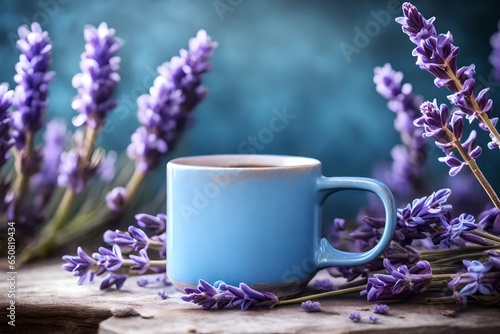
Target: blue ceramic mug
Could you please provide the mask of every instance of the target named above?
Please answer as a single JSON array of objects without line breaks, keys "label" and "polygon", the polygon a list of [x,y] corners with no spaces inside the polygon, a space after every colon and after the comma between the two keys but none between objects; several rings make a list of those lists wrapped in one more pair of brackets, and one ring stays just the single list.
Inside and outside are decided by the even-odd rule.
[{"label": "blue ceramic mug", "polygon": [[[267,155],[210,155],[178,158],[167,163],[167,275],[179,289],[196,286],[200,278],[213,284],[218,279],[235,286],[243,282],[255,288],[272,292],[280,296],[292,295],[301,291],[318,270],[331,266],[354,266],[367,263],[377,258],[386,248],[392,239],[396,222],[396,209],[393,196],[385,185],[373,179],[356,177],[324,177],[321,173],[321,162],[315,159],[302,157]],[[386,222],[383,234],[378,244],[371,250],[359,254],[335,249],[321,235],[321,207],[329,195],[345,189],[357,189],[375,193],[381,200],[385,209]]]}]

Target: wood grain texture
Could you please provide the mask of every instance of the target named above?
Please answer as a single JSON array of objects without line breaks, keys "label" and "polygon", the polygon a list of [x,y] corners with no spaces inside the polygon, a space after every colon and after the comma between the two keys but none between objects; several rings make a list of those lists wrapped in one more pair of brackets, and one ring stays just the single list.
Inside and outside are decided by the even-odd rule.
[{"label": "wood grain texture", "polygon": [[[99,277],[94,285],[77,286],[75,277],[60,269],[61,261],[29,265],[18,269],[16,287],[16,328],[9,327],[4,313],[9,301],[5,293],[7,286],[4,268],[0,282],[2,318],[0,326],[0,333],[100,333],[104,334],[153,333],[370,333],[468,333],[475,332],[483,334],[500,332],[500,308],[484,308],[471,304],[466,310],[457,312],[455,317],[444,316],[442,311],[458,309],[453,305],[426,305],[415,300],[406,303],[390,304],[391,312],[389,316],[379,315],[379,324],[371,324],[368,319],[373,309],[373,304],[368,302],[362,297],[355,295],[320,300],[322,305],[322,313],[307,313],[302,311],[299,305],[292,305],[277,307],[271,310],[252,310],[244,312],[237,310],[215,310],[205,311],[181,300],[182,294],[169,287],[165,289],[161,287],[142,288],[136,285],[136,277],[126,282],[122,291],[110,290],[105,292],[98,289]],[[119,318],[112,316],[111,308],[118,306],[130,306],[142,314],[153,315],[149,320],[137,316]],[[353,323],[348,318],[350,311],[359,311],[362,316],[362,323]],[[156,293],[160,290],[167,290],[169,298],[163,301]]]}]

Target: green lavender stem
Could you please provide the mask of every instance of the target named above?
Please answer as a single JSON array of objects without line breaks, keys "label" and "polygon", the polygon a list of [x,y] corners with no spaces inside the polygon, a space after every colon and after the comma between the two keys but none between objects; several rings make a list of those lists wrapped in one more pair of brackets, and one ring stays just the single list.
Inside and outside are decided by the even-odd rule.
[{"label": "green lavender stem", "polygon": [[[496,128],[488,117],[488,115],[483,112],[479,106],[477,102],[476,98],[473,93],[473,95],[466,97],[466,98],[472,106],[475,112],[480,119],[486,126],[497,142],[500,144],[500,135]],[[445,71],[454,82],[456,86],[459,91],[463,90],[463,86],[459,79],[455,74],[448,64],[445,64]],[[495,206],[500,209],[496,204]]]},{"label": "green lavender stem", "polygon": [[447,135],[451,140],[455,149],[457,150],[471,170],[487,194],[496,208],[500,210],[500,199],[491,186],[480,169],[475,160],[471,158],[467,152],[462,146],[459,139],[455,137],[451,130],[444,126],[443,129]]},{"label": "green lavender stem", "polygon": [[356,292],[360,292],[366,288],[364,284],[363,286],[359,286],[342,289],[310,295],[286,300],[280,300],[277,304],[278,306],[283,305],[299,303],[309,300],[322,298],[340,295]]}]

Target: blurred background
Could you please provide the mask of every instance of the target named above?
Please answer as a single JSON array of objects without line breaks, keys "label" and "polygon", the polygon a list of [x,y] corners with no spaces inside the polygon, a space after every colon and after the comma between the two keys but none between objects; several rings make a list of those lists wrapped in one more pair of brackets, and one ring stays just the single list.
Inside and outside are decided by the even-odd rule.
[{"label": "blurred background", "polygon": [[[105,20],[125,42],[119,53],[121,57],[121,81],[118,91],[119,106],[111,115],[99,141],[104,148],[124,152],[137,125],[135,99],[146,92],[153,82],[157,66],[177,55],[180,48],[187,48],[188,39],[204,28],[219,45],[214,54],[212,71],[206,76],[204,82],[210,94],[195,110],[195,124],[184,136],[178,147],[165,160],[184,155],[239,153],[252,147],[248,136],[257,137],[277,113],[290,115],[284,129],[253,148],[257,153],[297,155],[313,157],[323,161],[323,174],[329,176],[373,176],[374,169],[391,163],[390,149],[401,140],[393,127],[394,114],[386,108],[386,101],[376,93],[373,81],[373,68],[388,63],[405,74],[404,82],[412,82],[415,92],[430,100],[437,98],[440,103],[447,102],[448,91],[434,87],[431,75],[419,69],[411,55],[413,46],[394,19],[401,14],[401,1],[269,1],[227,0],[187,1],[131,0],[49,0],[13,1],[1,0],[0,5],[0,81],[7,81],[13,87],[14,66],[20,54],[15,47],[18,26],[36,21],[49,32],[53,45],[53,69],[57,74],[50,87],[50,105],[46,119],[62,118],[69,122],[75,114],[70,105],[76,91],[71,85],[71,79],[79,70],[79,59],[84,47],[83,29],[86,24],[98,25]],[[436,16],[437,33],[451,30],[460,49],[459,66],[476,64],[478,86],[491,86],[491,99],[500,103],[500,85],[491,78],[492,69],[488,59],[491,49],[489,38],[498,28],[500,3],[496,1],[477,1],[466,6],[448,1],[413,1],[425,17]],[[328,221],[337,216],[352,217],[368,202],[364,194],[345,192],[328,201],[324,220]],[[440,154],[432,143],[430,157],[425,168],[425,175],[434,190],[449,183],[448,168],[436,160]],[[487,177],[498,191],[500,187],[498,172],[500,153],[485,149],[478,162]],[[458,192],[474,193],[474,188],[465,180],[455,183]],[[164,170],[159,170],[154,176],[164,184]],[[480,141],[483,145],[488,139],[485,132],[479,132]],[[480,189],[476,197],[483,195]]]}]

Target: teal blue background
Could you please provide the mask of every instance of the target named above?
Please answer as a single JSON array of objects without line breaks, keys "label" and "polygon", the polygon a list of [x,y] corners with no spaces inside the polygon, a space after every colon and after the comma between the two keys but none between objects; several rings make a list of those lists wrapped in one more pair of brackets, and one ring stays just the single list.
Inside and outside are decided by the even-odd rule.
[{"label": "teal blue background", "polygon": [[[79,59],[84,47],[83,30],[86,23],[96,25],[105,20],[126,43],[120,51],[122,81],[118,89],[119,107],[110,117],[99,143],[107,148],[123,152],[128,144],[131,135],[137,126],[135,98],[146,91],[153,82],[153,70],[187,46],[187,40],[203,28],[220,44],[213,57],[213,70],[203,80],[209,91],[208,97],[195,111],[196,124],[184,136],[177,149],[165,161],[176,156],[221,153],[236,153],[240,144],[269,125],[274,109],[286,109],[296,117],[258,153],[300,155],[313,157],[323,161],[325,175],[371,176],[375,165],[390,162],[389,150],[400,140],[393,128],[394,114],[386,109],[385,102],[375,91],[372,80],[373,68],[388,62],[405,73],[404,81],[414,83],[414,90],[430,100],[437,98],[439,102],[446,102],[447,91],[434,87],[431,76],[415,66],[415,58],[411,56],[412,45],[393,19],[401,14],[393,15],[387,27],[379,25],[380,31],[347,60],[340,46],[343,42],[354,46],[357,28],[364,30],[368,24],[375,22],[372,11],[377,13],[388,8],[389,1],[208,1],[54,0],[18,1],[2,0],[0,4],[0,81],[6,81],[13,85],[14,66],[18,58],[18,51],[13,47],[18,26],[36,20],[49,32],[54,46],[52,70],[56,71],[56,77],[51,85],[48,118],[63,118],[69,121],[75,115],[69,104],[77,92],[71,86],[71,79],[79,70]],[[500,5],[497,1],[477,1],[471,4],[442,1],[414,1],[426,17],[437,16],[436,25],[439,32],[453,31],[456,45],[461,47],[459,65],[476,64],[477,77],[487,82],[492,71],[487,59],[490,52],[489,38],[497,29]],[[478,161],[487,177],[499,189],[497,172],[500,161],[500,153],[486,150]],[[446,166],[436,161],[439,154],[435,148],[426,169],[427,176],[436,187],[445,184],[448,179]],[[364,200],[364,196],[347,195],[345,203],[336,206],[337,215],[354,215]],[[493,99],[499,101],[500,85],[493,83]],[[486,133],[480,132],[481,142],[486,142]],[[163,167],[156,177],[164,178]]]}]

